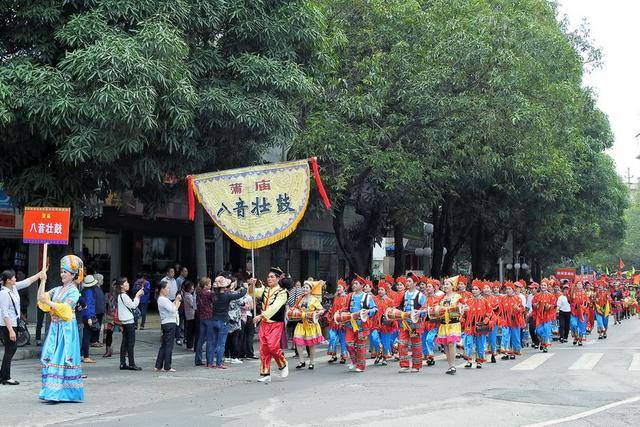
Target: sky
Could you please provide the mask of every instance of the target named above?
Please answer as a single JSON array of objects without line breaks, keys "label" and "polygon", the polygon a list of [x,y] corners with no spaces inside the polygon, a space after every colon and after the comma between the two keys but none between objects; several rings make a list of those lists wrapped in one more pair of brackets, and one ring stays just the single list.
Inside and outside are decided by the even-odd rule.
[{"label": "sky", "polygon": [[640,131],[640,51],[638,43],[640,39],[640,0],[558,0],[560,14],[566,15],[569,19],[571,28],[578,27],[585,18],[591,30],[591,37],[595,45],[600,48],[603,54],[603,66],[585,75],[584,84],[595,89],[598,107],[608,115],[615,138],[613,148],[607,151],[614,160],[618,172],[626,182],[629,168],[632,181],[637,182],[640,177],[640,160],[636,159],[640,152],[640,137],[635,137]]}]

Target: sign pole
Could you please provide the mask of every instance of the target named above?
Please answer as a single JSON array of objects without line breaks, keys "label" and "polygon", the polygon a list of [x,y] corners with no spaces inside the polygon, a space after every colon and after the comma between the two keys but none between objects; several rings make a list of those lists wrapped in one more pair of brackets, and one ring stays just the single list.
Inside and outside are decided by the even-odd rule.
[{"label": "sign pole", "polygon": [[[47,263],[48,253],[47,255],[48,249],[48,243],[44,243],[43,247],[42,260],[42,271],[47,271]],[[41,282],[44,282],[45,280],[46,279],[41,279]]]}]

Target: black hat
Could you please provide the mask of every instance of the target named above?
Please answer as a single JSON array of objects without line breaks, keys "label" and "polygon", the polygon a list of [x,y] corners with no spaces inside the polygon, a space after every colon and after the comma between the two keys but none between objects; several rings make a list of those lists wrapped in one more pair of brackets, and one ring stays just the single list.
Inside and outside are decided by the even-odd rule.
[{"label": "black hat", "polygon": [[277,275],[277,276],[281,276],[285,274],[284,273],[283,270],[279,267],[271,267],[269,270],[269,272],[271,272]]}]

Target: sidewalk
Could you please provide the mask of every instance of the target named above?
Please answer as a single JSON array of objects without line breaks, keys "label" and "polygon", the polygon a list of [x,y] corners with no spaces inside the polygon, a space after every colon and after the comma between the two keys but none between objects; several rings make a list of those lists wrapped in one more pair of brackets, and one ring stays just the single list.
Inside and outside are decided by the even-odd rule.
[{"label": "sidewalk", "polygon": [[[148,313],[146,321],[145,330],[136,330],[136,351],[140,350],[144,351],[146,345],[157,351],[160,341],[160,321],[158,313]],[[41,352],[41,347],[36,345],[35,336],[35,323],[28,323],[28,329],[31,335],[30,344],[18,348],[12,360],[39,359]],[[114,355],[119,354],[120,345],[122,336],[120,332],[116,330],[113,335],[113,345],[112,347]],[[104,347],[100,348],[96,348],[90,347],[90,354],[92,358],[101,357],[104,353]],[[0,345],[0,359],[4,354],[4,346]],[[42,335],[42,340],[44,343],[45,332],[43,326]],[[103,332],[100,333],[100,343],[103,339]]]}]

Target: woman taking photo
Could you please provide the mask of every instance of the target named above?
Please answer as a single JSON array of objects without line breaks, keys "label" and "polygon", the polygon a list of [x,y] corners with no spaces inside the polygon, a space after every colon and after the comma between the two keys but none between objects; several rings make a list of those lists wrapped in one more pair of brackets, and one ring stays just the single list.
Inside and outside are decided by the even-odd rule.
[{"label": "woman taking photo", "polygon": [[41,280],[38,292],[38,306],[42,311],[51,313],[51,323],[48,334],[42,348],[41,360],[42,372],[42,387],[38,397],[43,400],[56,402],[67,401],[83,401],[84,393],[80,355],[80,341],[77,324],[75,317],[75,308],[80,296],[78,288],[84,277],[84,268],[82,260],[78,257],[73,255],[69,255],[62,258],[60,262],[60,276],[62,285],[45,292],[45,280]]},{"label": "woman taking photo", "polygon": [[[199,329],[198,338],[195,344],[195,366],[209,366],[213,365],[213,355],[214,351],[213,344],[213,301],[212,303],[213,294],[211,290],[211,279],[208,277],[202,277],[199,282],[198,290],[196,293],[196,302],[199,321]],[[202,347],[206,341],[206,365],[203,361],[202,356]]]},{"label": "woman taking photo", "polygon": [[18,381],[11,379],[10,371],[12,359],[17,349],[16,343],[17,339],[15,328],[18,326],[19,310],[21,301],[19,291],[28,287],[39,278],[46,279],[46,275],[44,271],[19,282],[16,282],[16,273],[12,270],[5,270],[1,276],[2,288],[0,292],[0,331],[2,339],[4,343],[4,354],[0,371],[0,384],[7,385],[19,385]]},{"label": "woman taking photo", "polygon": [[210,365],[209,368],[227,369],[227,366],[222,363],[225,349],[226,340],[228,332],[229,312],[229,307],[232,301],[241,298],[247,293],[247,289],[243,287],[237,291],[230,291],[231,280],[218,276],[215,280],[213,298],[213,319],[212,326],[213,330],[212,341],[212,345],[216,358],[215,365]]},{"label": "woman taking photo", "polygon": [[320,302],[315,296],[311,295],[311,282],[305,281],[302,287],[302,295],[296,302],[294,307],[302,312],[302,319],[295,328],[293,340],[298,352],[299,362],[295,369],[303,369],[306,365],[304,355],[305,347],[308,349],[309,361],[308,369],[314,370],[314,360],[315,346],[324,340],[319,322],[318,321],[324,310]]},{"label": "woman taking photo", "polygon": [[175,330],[177,326],[178,312],[181,301],[181,294],[176,295],[174,302],[171,302],[168,297],[169,293],[168,283],[162,280],[158,286],[159,296],[157,302],[161,322],[162,338],[162,342],[157,355],[154,371],[176,372],[172,367],[172,353],[174,345]]},{"label": "woman taking photo", "polygon": [[[142,369],[135,364],[134,353],[135,339],[134,310],[138,307],[140,299],[144,292],[143,288],[139,289],[133,300],[127,295],[130,286],[126,277],[121,277],[116,280],[117,310],[118,318],[121,324],[123,334],[120,350],[120,370],[128,370],[139,371]],[[129,364],[126,364],[126,359],[128,355]]]}]

